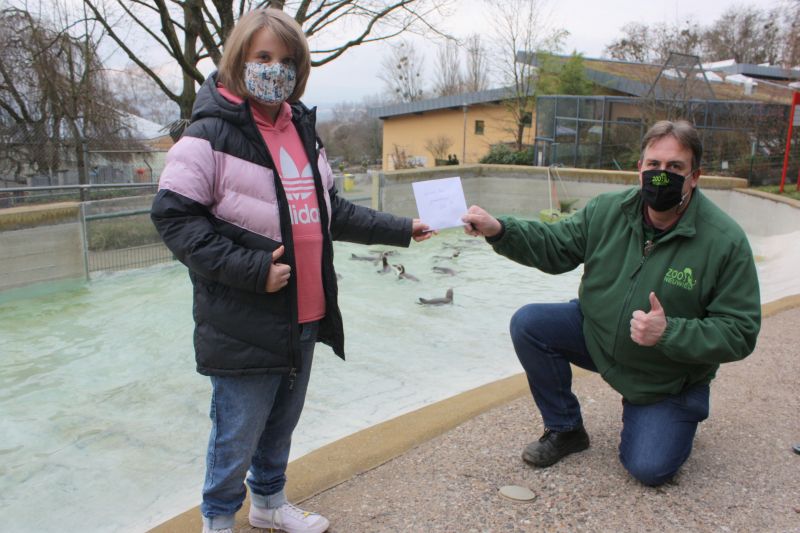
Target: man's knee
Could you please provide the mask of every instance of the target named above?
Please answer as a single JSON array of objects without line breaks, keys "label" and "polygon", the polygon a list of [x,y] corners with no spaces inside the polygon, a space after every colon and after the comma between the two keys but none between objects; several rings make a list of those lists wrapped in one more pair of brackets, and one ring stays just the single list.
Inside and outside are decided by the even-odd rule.
[{"label": "man's knee", "polygon": [[514,343],[522,339],[532,331],[536,331],[536,324],[539,318],[539,314],[536,310],[536,304],[527,304],[516,311],[512,317],[509,326],[511,338]]},{"label": "man's knee", "polygon": [[663,484],[673,478],[679,468],[667,461],[657,457],[635,457],[629,458],[620,453],[620,461],[629,473],[642,484],[655,487]]}]

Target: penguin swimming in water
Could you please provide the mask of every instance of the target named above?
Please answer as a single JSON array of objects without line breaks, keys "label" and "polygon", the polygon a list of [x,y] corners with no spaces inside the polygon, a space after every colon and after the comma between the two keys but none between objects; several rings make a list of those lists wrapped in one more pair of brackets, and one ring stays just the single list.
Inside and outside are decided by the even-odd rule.
[{"label": "penguin swimming in water", "polygon": [[456,275],[456,271],[450,268],[446,267],[437,266],[433,266],[432,268],[433,272],[440,274],[444,274],[452,276]]},{"label": "penguin swimming in water", "polygon": [[419,279],[412,275],[405,272],[405,267],[401,264],[394,264],[395,272],[399,280],[400,279],[407,279],[411,281],[419,282]]},{"label": "penguin swimming in water", "polygon": [[456,249],[450,256],[444,256],[438,255],[432,256],[436,259],[455,259],[459,257],[460,253],[460,249]]},{"label": "penguin swimming in water", "polygon": [[418,304],[425,305],[439,305],[452,304],[453,300],[453,289],[449,288],[446,293],[446,296],[442,298],[435,298],[431,299],[419,298]]},{"label": "penguin swimming in water", "polygon": [[392,271],[392,269],[388,262],[387,258],[385,254],[384,253],[381,257],[382,264],[381,268],[377,272],[380,274],[384,274]]},{"label": "penguin swimming in water", "polygon": [[367,261],[371,261],[377,264],[380,260],[380,256],[366,256],[358,255],[354,253],[351,253],[351,255],[350,259],[353,260]]}]

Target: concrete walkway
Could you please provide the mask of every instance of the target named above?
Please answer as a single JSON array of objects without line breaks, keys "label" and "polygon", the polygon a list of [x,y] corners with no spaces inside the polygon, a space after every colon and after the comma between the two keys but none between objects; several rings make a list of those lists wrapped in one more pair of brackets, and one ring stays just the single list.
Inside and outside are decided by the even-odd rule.
[{"label": "concrete walkway", "polygon": [[[322,513],[331,520],[330,533],[386,532],[687,531],[800,532],[800,456],[792,452],[792,445],[800,442],[800,298],[792,297],[764,307],[765,317],[756,352],[743,361],[722,366],[712,386],[711,416],[699,429],[692,455],[673,482],[659,488],[643,487],[625,472],[617,458],[621,411],[620,397],[596,375],[584,373],[576,377],[574,387],[582,403],[585,423],[592,440],[591,448],[548,469],[531,469],[519,458],[524,445],[540,436],[543,426],[521,375],[469,392],[374,427],[304,456],[290,465],[288,492],[304,508]],[[201,527],[197,508],[161,525],[156,531],[199,532]],[[498,494],[499,487],[510,484],[528,486],[537,496],[531,503],[511,502]],[[237,517],[237,531],[259,531],[247,525],[247,503]]]}]

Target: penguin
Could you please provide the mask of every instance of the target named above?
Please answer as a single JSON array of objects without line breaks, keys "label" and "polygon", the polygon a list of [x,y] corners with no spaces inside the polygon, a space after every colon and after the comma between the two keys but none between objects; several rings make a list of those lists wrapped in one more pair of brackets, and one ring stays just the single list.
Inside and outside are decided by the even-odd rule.
[{"label": "penguin", "polygon": [[438,266],[433,266],[432,268],[433,272],[440,274],[444,274],[452,276],[456,275],[456,271],[450,268]]},{"label": "penguin", "polygon": [[382,264],[381,270],[376,271],[380,274],[384,274],[392,271],[392,269],[388,262],[387,258],[385,254],[382,254],[381,258]]},{"label": "penguin", "polygon": [[439,305],[452,304],[453,300],[453,289],[449,288],[446,293],[446,296],[442,298],[435,298],[431,299],[419,298],[418,304],[425,305]]},{"label": "penguin", "polygon": [[377,262],[381,259],[380,258],[379,256],[363,256],[352,253],[350,259],[353,260],[368,261]]},{"label": "penguin", "polygon": [[460,254],[460,249],[456,249],[450,256],[445,256],[437,255],[433,256],[435,260],[436,259],[445,259],[445,260],[458,258]]},{"label": "penguin", "polygon": [[396,274],[399,279],[406,279],[417,282],[420,280],[412,275],[405,272],[405,267],[401,264],[396,264],[392,265],[395,269]]}]

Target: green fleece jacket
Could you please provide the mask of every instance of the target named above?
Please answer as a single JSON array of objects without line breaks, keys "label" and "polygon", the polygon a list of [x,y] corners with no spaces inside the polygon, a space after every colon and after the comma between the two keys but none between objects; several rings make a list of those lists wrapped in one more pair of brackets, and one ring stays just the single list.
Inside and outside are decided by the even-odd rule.
[{"label": "green fleece jacket", "polygon": [[[644,245],[648,239],[643,228],[642,204],[637,188],[593,197],[584,208],[570,217],[551,225],[512,217],[499,217],[505,229],[497,238],[489,240],[496,252],[520,263],[554,274],[570,271],[583,262],[584,270],[579,290],[579,301],[584,318],[583,329],[588,350],[601,376],[627,400],[636,404],[653,403],[697,383],[709,383],[721,363],[739,360],[753,352],[760,327],[760,295],[754,259],[744,231],[696,188],[687,209],[676,226],[645,252]],[[650,311],[649,294],[653,290],[665,310],[668,326],[656,346],[646,347],[634,343],[630,336],[630,321],[635,310]]]}]

